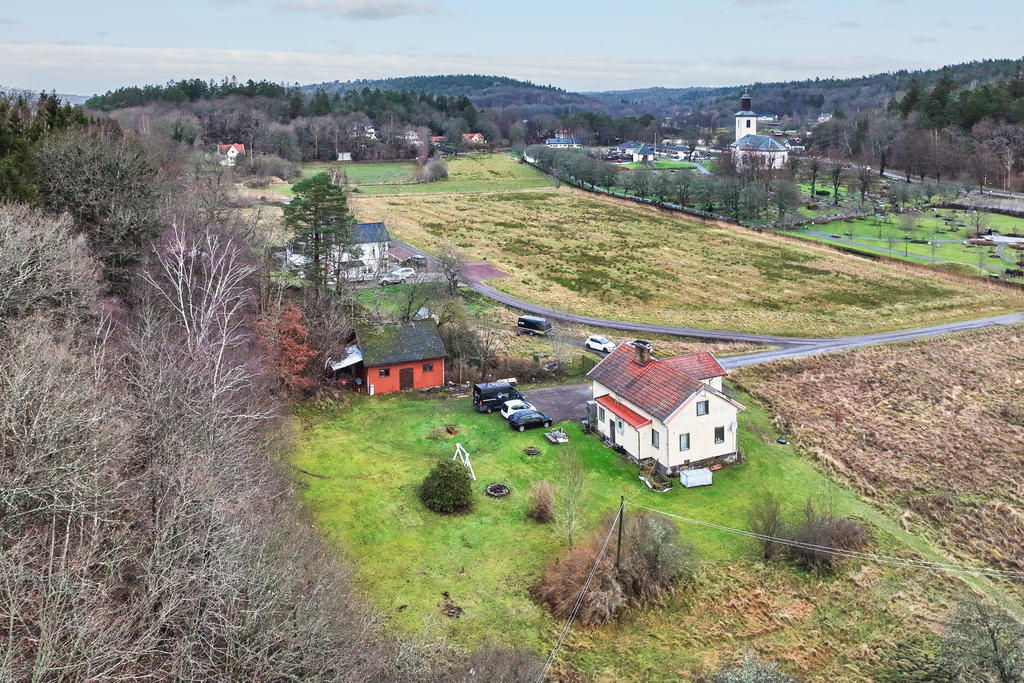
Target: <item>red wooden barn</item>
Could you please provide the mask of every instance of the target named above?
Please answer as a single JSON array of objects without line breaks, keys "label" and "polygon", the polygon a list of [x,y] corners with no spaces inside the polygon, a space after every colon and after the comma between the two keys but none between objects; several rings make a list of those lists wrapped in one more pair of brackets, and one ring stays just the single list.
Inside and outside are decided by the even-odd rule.
[{"label": "red wooden barn", "polygon": [[447,354],[437,328],[437,323],[432,318],[423,320],[375,325],[361,325],[356,327],[356,341],[362,356],[361,373],[364,390],[373,395],[411,389],[423,389],[444,385],[444,362]]}]

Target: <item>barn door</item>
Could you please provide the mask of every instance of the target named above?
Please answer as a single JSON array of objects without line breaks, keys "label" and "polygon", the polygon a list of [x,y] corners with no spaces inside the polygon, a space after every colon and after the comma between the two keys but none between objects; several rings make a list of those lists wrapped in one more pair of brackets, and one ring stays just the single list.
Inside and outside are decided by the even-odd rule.
[{"label": "barn door", "polygon": [[414,389],[414,370],[411,368],[402,368],[399,374],[400,386],[400,390]]}]

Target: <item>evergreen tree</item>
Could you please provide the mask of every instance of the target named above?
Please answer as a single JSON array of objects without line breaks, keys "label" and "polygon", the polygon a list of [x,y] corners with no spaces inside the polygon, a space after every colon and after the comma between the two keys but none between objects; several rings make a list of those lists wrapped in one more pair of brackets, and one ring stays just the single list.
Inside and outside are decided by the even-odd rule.
[{"label": "evergreen tree", "polygon": [[352,228],[355,220],[347,208],[347,197],[344,189],[332,183],[326,173],[320,173],[295,184],[293,200],[284,208],[284,221],[294,234],[294,248],[308,260],[305,266],[305,277],[318,289],[325,288],[343,278],[342,257],[352,249]]}]

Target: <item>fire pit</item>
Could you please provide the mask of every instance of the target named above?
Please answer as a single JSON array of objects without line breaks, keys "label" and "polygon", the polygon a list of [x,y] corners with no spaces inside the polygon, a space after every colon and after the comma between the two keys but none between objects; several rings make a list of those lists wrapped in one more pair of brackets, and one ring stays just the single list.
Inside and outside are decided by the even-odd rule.
[{"label": "fire pit", "polygon": [[541,451],[538,447],[534,446],[529,446],[522,449],[524,454],[531,457],[540,455]]},{"label": "fire pit", "polygon": [[486,496],[497,498],[503,497],[509,493],[510,489],[507,485],[499,483],[490,483],[485,489]]}]

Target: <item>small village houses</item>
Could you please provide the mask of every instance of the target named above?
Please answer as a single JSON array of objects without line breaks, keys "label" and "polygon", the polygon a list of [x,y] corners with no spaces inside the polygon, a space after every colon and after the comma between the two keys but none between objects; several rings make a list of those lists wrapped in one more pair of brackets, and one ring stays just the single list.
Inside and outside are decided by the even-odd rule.
[{"label": "small village houses", "polygon": [[714,356],[708,351],[663,359],[654,358],[650,344],[638,341],[619,346],[588,373],[597,407],[596,429],[605,440],[621,448],[637,463],[652,458],[658,471],[665,475],[674,475],[681,471],[734,460],[738,456],[737,414],[746,407],[724,394],[721,380],[727,373]]},{"label": "small village houses", "polygon": [[463,141],[468,144],[473,145],[485,145],[487,141],[481,133],[477,132],[471,133],[463,133]]},{"label": "small village houses", "polygon": [[245,148],[243,143],[234,143],[232,144],[222,144],[218,145],[218,153],[222,158],[220,164],[226,166],[234,166],[239,156],[245,156]]},{"label": "small village houses", "polygon": [[545,145],[554,148],[581,148],[582,146],[578,139],[574,137],[556,137],[554,138],[549,138],[545,140]]}]

